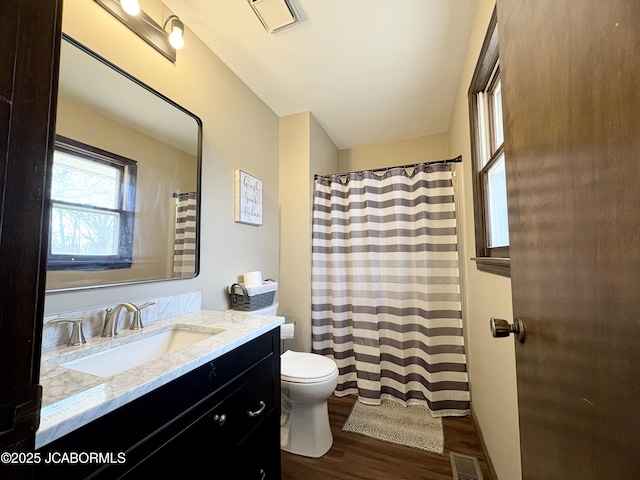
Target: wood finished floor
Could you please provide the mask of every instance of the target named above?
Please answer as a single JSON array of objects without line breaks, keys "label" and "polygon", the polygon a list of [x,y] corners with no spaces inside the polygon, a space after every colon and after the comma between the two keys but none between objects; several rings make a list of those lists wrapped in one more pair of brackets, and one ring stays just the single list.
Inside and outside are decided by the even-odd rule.
[{"label": "wood finished floor", "polygon": [[477,457],[485,480],[492,480],[471,417],[449,417],[444,419],[445,452],[443,456],[412,448],[384,442],[360,435],[341,431],[357,397],[351,396],[339,398],[332,396],[329,400],[329,413],[334,442],[330,451],[318,460],[282,452],[282,480],[449,480],[453,478],[450,461],[449,451]]}]

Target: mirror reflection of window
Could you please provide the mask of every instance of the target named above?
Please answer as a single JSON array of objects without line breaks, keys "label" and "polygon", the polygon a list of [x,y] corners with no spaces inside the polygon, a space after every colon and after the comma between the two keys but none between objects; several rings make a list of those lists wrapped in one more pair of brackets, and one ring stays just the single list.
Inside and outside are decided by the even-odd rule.
[{"label": "mirror reflection of window", "polygon": [[112,164],[105,164],[93,159],[86,159],[61,151],[56,151],[54,155],[52,193],[52,197],[56,200],[82,204],[90,204],[99,207],[114,209],[118,207],[119,201],[118,188],[121,181],[121,168]]},{"label": "mirror reflection of window", "polygon": [[53,160],[51,192],[51,208],[48,269],[81,270],[99,270],[130,267],[132,263],[133,223],[135,200],[136,162],[132,160],[62,137],[58,137]]},{"label": "mirror reflection of window", "polygon": [[115,166],[102,164],[70,155],[62,152],[54,152],[52,179],[51,250],[52,255],[62,254],[69,255],[116,255],[118,250],[119,220],[120,214],[113,210],[118,207],[121,172]]}]

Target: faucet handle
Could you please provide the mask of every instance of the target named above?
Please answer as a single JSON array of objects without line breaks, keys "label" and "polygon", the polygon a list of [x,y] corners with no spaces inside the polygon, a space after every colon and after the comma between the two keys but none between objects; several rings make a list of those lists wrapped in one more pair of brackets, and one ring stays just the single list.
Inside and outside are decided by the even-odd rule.
[{"label": "faucet handle", "polygon": [[137,307],[138,310],[141,310],[155,304],[155,302],[148,302],[142,305]]},{"label": "faucet handle", "polygon": [[148,302],[140,306],[137,306],[135,311],[133,313],[133,319],[129,328],[131,330],[141,330],[144,326],[141,319],[141,315],[140,311],[143,309],[155,304],[155,302]]},{"label": "faucet handle", "polygon": [[65,323],[72,323],[72,329],[71,334],[66,346],[78,346],[87,343],[83,333],[82,324],[83,317],[77,318],[64,318],[60,317],[51,320],[47,322],[48,324]]}]

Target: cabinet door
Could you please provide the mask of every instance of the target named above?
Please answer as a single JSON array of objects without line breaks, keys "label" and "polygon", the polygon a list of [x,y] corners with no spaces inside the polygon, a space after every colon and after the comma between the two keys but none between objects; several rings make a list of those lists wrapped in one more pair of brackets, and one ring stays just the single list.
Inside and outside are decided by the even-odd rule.
[{"label": "cabinet door", "polygon": [[218,479],[233,478],[226,476],[226,467],[234,446],[227,440],[224,430],[226,417],[223,412],[224,408],[222,403],[201,417],[130,470],[122,478],[161,478]]}]

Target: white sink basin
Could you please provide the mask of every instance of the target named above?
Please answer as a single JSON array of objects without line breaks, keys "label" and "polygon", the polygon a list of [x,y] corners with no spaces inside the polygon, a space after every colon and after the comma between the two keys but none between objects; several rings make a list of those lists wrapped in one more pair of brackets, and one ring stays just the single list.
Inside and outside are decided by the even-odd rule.
[{"label": "white sink basin", "polygon": [[205,330],[193,330],[179,326],[172,329],[162,331],[141,337],[132,336],[127,338],[128,342],[108,349],[90,353],[80,358],[65,362],[60,364],[61,366],[78,371],[101,377],[109,377],[125,371],[145,363],[159,358],[164,355],[178,350],[221,333],[226,330],[217,328],[209,328]]}]

